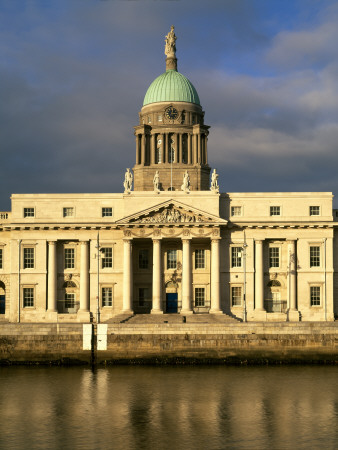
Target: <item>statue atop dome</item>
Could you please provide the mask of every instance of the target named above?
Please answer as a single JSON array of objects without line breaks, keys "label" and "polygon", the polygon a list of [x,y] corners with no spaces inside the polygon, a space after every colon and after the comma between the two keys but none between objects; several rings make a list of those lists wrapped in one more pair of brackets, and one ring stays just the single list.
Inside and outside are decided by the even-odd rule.
[{"label": "statue atop dome", "polygon": [[176,57],[176,40],[177,38],[174,32],[174,27],[172,24],[170,32],[166,35],[165,40],[165,53],[167,56],[168,57]]},{"label": "statue atop dome", "polygon": [[176,48],[176,42],[177,38],[174,32],[174,27],[172,24],[171,29],[167,35],[165,37],[165,52],[164,52],[166,56],[166,70],[177,70]]}]

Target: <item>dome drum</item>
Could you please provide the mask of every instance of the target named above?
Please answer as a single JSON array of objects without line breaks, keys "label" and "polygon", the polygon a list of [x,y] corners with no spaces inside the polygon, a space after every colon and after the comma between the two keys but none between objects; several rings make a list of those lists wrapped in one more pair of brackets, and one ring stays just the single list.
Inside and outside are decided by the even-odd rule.
[{"label": "dome drum", "polygon": [[[199,105],[183,102],[159,102],[161,103],[150,104],[142,108],[140,114],[140,125],[169,125],[171,124],[180,125],[178,124],[191,126],[197,124],[204,124],[204,113],[202,109]],[[173,111],[177,111],[176,115],[169,114]]]}]

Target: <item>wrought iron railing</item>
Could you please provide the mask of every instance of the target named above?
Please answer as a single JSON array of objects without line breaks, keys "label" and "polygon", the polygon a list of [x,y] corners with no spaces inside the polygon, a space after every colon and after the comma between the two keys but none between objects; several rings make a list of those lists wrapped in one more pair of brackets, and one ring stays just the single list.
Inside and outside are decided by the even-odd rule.
[{"label": "wrought iron railing", "polygon": [[287,301],[285,300],[277,300],[267,299],[269,300],[264,300],[264,306],[265,310],[269,313],[285,313],[287,309]]}]

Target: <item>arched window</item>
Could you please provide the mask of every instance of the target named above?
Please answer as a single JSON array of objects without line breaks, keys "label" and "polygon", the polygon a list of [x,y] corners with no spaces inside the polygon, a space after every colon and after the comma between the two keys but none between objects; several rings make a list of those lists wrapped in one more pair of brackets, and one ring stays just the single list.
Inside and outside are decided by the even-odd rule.
[{"label": "arched window", "polygon": [[269,287],[281,287],[281,283],[277,280],[270,280],[267,285]]}]

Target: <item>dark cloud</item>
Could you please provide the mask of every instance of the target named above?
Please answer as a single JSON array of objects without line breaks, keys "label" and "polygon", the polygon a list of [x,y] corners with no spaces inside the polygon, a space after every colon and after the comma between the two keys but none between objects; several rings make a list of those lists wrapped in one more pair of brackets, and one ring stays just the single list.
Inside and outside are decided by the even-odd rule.
[{"label": "dark cloud", "polygon": [[[133,166],[135,158],[135,142],[133,132],[146,90],[154,78],[164,71],[164,37],[171,24],[175,24],[178,37],[179,68],[196,86],[206,113],[206,122],[212,126],[209,142],[209,162],[219,169],[222,188],[227,191],[338,191],[338,182],[332,168],[336,165],[338,134],[337,56],[332,42],[337,40],[334,14],[323,7],[315,21],[290,30],[277,20],[277,12],[259,1],[210,1],[207,9],[205,1],[154,2],[114,1],[59,1],[57,6],[43,2],[28,2],[24,9],[8,1],[0,17],[0,96],[1,173],[0,182],[0,210],[8,210],[10,193],[41,192],[121,192],[124,169]],[[296,12],[292,9],[281,14],[283,20]]]}]

